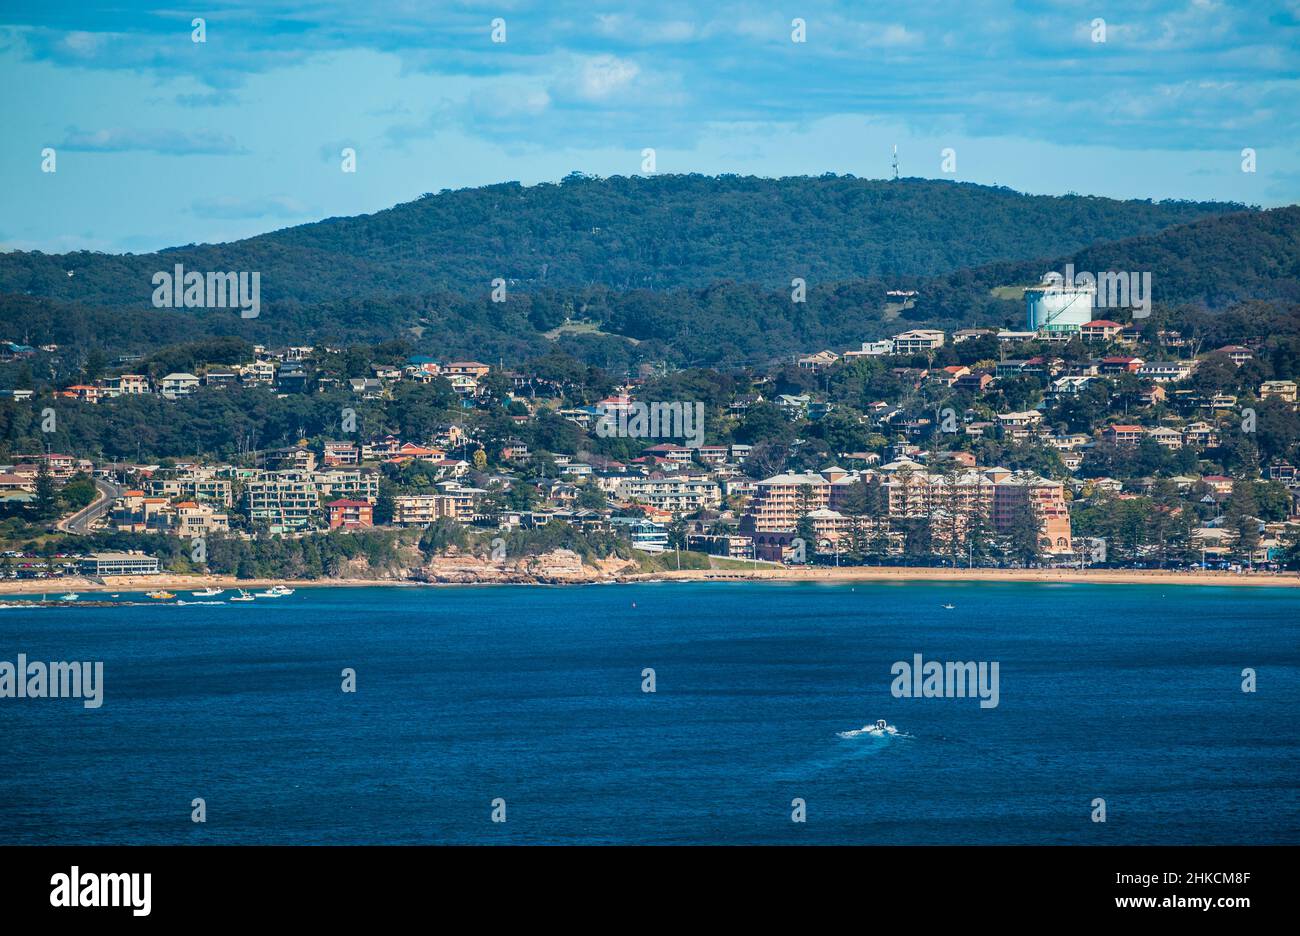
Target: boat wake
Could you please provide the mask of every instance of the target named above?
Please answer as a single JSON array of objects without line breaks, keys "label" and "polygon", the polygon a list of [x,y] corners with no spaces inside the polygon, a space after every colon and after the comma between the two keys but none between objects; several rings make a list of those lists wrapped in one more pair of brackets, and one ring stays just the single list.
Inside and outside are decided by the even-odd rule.
[{"label": "boat wake", "polygon": [[901,732],[882,720],[861,728],[836,732],[836,737],[847,743],[832,743],[824,748],[819,744],[820,753],[812,759],[789,765],[773,774],[778,779],[791,781],[804,779],[831,771],[858,769],[875,757],[886,755],[894,739],[912,739],[911,735]]},{"label": "boat wake", "polygon": [[868,725],[858,729],[837,732],[837,737],[844,739],[850,739],[860,737],[886,738],[890,737],[911,738],[912,736],[898,731],[896,727],[888,724],[883,719],[878,721],[873,725]]},{"label": "boat wake", "polygon": [[227,603],[224,601],[193,601],[177,600],[174,605],[181,606],[202,606],[223,605]]}]

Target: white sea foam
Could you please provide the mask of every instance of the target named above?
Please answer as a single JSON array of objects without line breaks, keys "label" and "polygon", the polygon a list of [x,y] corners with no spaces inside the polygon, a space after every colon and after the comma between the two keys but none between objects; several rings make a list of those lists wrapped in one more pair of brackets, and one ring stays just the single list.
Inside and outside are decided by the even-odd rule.
[{"label": "white sea foam", "polygon": [[908,738],[912,736],[900,732],[891,724],[882,729],[872,724],[859,729],[837,732],[837,737],[845,739],[867,736],[876,738],[899,737]]}]

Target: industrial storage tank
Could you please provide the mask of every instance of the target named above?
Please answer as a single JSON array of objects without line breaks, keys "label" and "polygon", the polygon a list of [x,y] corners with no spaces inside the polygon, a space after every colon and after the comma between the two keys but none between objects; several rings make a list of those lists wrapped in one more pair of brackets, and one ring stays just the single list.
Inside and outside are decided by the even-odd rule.
[{"label": "industrial storage tank", "polygon": [[1065,331],[1075,331],[1094,318],[1093,311],[1097,288],[1092,284],[1073,284],[1049,282],[1042,285],[1026,288],[1025,295],[1028,330]]}]

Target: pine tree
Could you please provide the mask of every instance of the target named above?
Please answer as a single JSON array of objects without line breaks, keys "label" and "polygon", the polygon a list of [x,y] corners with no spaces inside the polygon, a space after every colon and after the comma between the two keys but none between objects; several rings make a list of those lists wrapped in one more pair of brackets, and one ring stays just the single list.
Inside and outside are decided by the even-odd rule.
[{"label": "pine tree", "polygon": [[57,513],[57,487],[50,466],[48,458],[42,458],[39,463],[36,477],[34,511],[39,519],[49,519]]},{"label": "pine tree", "polygon": [[1235,534],[1235,541],[1232,554],[1238,561],[1250,563],[1260,545],[1259,521],[1258,516],[1259,511],[1255,490],[1255,482],[1248,477],[1244,476],[1234,480],[1233,490],[1225,506],[1225,528]]},{"label": "pine tree", "polygon": [[878,562],[882,562],[889,558],[891,552],[889,503],[887,490],[879,477],[873,477],[867,486],[867,514],[871,519],[871,535],[866,547],[869,553],[875,557]]},{"label": "pine tree", "polygon": [[859,561],[866,550],[868,522],[866,518],[868,510],[868,496],[867,485],[859,478],[849,488],[840,506],[840,511],[849,518],[849,535],[848,552]]},{"label": "pine tree", "polygon": [[959,483],[961,479],[961,469],[954,460],[946,468],[943,475],[944,489],[942,501],[944,546],[951,565],[956,566],[963,550],[964,545],[962,533],[970,521],[965,515],[967,511],[963,503]]},{"label": "pine tree", "polygon": [[391,486],[381,480],[379,491],[372,515],[374,525],[387,525],[392,523],[395,512],[395,506]]},{"label": "pine tree", "polygon": [[1036,564],[1041,558],[1042,550],[1040,539],[1041,531],[1041,522],[1032,498],[1028,496],[1013,507],[1010,525],[1007,532],[1008,548],[1012,558],[1026,565]]},{"label": "pine tree", "polygon": [[967,520],[966,537],[967,556],[970,563],[974,565],[982,565],[988,561],[991,555],[993,532],[990,520],[986,511],[981,503],[977,502],[976,506],[971,512]]}]

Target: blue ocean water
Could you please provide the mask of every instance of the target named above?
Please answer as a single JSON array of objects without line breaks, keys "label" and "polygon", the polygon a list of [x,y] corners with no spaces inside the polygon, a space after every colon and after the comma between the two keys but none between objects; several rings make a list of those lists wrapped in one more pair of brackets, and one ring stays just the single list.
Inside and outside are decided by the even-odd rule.
[{"label": "blue ocean water", "polygon": [[[664,583],[576,587],[311,588],[253,604],[0,610],[0,659],[103,660],[106,697],[97,711],[74,700],[0,699],[0,843],[1300,843],[1300,592],[1282,589],[968,583],[846,584]],[[972,698],[899,699],[891,695],[891,665],[919,653],[927,660],[999,662],[999,705],[985,710]],[[879,718],[898,727],[896,737],[838,736]],[[1257,670],[1258,692],[1242,693],[1242,669]],[[357,693],[341,692],[343,668],[357,670]],[[206,800],[207,822],[191,822],[193,798]],[[506,801],[506,823],[491,822],[493,799]],[[791,822],[793,799],[805,800],[807,822]],[[643,669],[655,669],[656,693],[642,692]],[[1090,821],[1097,797],[1106,800],[1107,822]]]}]

